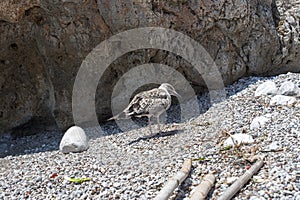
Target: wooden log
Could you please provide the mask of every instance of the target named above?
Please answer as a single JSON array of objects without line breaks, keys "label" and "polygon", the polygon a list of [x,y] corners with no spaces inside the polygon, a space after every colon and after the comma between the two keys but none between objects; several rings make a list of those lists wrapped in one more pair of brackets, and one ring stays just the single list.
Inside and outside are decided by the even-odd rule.
[{"label": "wooden log", "polygon": [[189,174],[191,169],[192,163],[192,159],[186,159],[184,162],[182,167],[180,171],[175,174],[172,178],[167,181],[167,182],[158,194],[154,199],[157,200],[166,200],[171,196],[173,192],[186,178]]},{"label": "wooden log", "polygon": [[237,180],[227,189],[225,191],[218,199],[219,200],[228,200],[232,198],[249,180],[263,165],[264,163],[263,158],[259,160],[257,160],[255,164],[251,166],[252,167],[248,170]]},{"label": "wooden log", "polygon": [[190,200],[204,200],[209,192],[213,186],[215,182],[215,176],[212,174],[206,174],[203,179],[199,185],[194,189],[194,191],[191,196]]}]

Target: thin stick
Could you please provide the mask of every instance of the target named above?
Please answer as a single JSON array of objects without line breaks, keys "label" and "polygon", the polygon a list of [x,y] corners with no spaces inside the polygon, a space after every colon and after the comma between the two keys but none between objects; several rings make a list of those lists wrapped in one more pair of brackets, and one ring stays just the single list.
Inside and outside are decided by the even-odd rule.
[{"label": "thin stick", "polygon": [[230,199],[243,187],[256,172],[262,167],[264,163],[263,158],[259,160],[248,170],[237,180],[220,196],[218,200],[226,200]]},{"label": "thin stick", "polygon": [[173,192],[186,178],[189,174],[191,169],[192,163],[192,159],[186,159],[184,162],[182,167],[181,170],[170,179],[169,179],[165,185],[158,194],[155,198],[155,200],[166,200],[171,196]]},{"label": "thin stick", "polygon": [[213,186],[215,181],[215,176],[212,174],[208,174],[206,175],[205,175],[202,181],[194,190],[194,191],[191,196],[190,200],[204,200],[209,192]]}]

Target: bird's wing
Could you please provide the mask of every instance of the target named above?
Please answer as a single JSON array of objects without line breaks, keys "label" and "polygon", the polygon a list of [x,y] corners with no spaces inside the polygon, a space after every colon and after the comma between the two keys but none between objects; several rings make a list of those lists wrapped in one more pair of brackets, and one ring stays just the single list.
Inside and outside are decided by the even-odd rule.
[{"label": "bird's wing", "polygon": [[151,90],[142,92],[137,94],[133,99],[128,106],[124,111],[129,116],[138,115],[145,116],[153,114],[153,113],[163,111],[169,108],[170,104],[170,95],[166,92],[163,90],[156,88]]}]

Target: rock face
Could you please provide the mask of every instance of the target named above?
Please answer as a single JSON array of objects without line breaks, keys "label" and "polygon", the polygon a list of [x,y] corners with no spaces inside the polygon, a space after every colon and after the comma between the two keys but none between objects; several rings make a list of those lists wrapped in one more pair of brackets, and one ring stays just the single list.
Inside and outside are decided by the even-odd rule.
[{"label": "rock face", "polygon": [[[0,132],[10,132],[29,123],[50,126],[56,125],[61,128],[65,128],[73,124],[72,111],[72,91],[75,78],[82,61],[94,47],[102,41],[117,33],[137,27],[161,27],[173,29],[183,33],[194,39],[202,45],[216,62],[225,84],[229,84],[241,77],[247,75],[268,75],[290,71],[300,72],[299,40],[300,6],[299,1],[293,0],[285,1],[281,0],[267,1],[241,1],[235,0],[207,1],[197,0],[193,1],[177,0],[168,1],[104,0],[55,0],[51,1],[43,0],[27,0],[21,1],[8,0],[0,2],[0,66],[1,70],[0,79]],[[96,107],[99,120],[107,119],[111,114],[110,104],[113,87],[122,75],[135,66],[149,62],[162,63],[172,67],[183,74],[192,85],[196,92],[201,92],[205,86],[203,79],[194,70],[190,63],[171,53],[156,49],[147,49],[128,53],[115,60],[106,72],[105,76],[100,80],[96,95]]]}]

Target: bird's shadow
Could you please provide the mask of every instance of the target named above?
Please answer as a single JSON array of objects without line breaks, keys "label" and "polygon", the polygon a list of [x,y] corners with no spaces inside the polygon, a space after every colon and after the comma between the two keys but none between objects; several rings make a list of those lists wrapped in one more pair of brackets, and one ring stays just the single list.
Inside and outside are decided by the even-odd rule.
[{"label": "bird's shadow", "polygon": [[141,141],[148,141],[155,138],[158,138],[170,136],[181,133],[182,132],[184,131],[182,130],[170,130],[172,131],[167,131],[163,132],[150,135],[146,136],[140,137],[139,138],[128,143],[128,145],[132,145]]}]

